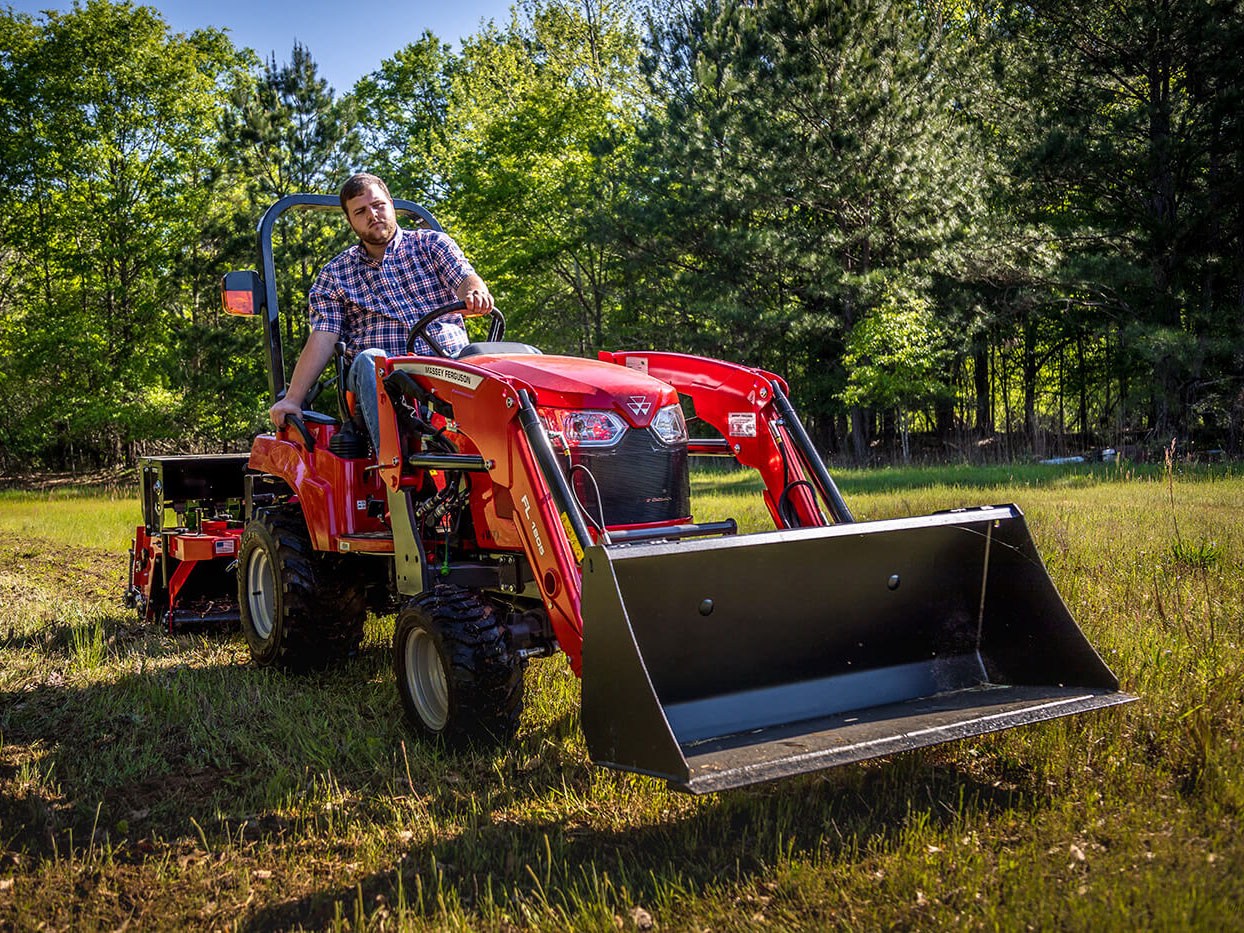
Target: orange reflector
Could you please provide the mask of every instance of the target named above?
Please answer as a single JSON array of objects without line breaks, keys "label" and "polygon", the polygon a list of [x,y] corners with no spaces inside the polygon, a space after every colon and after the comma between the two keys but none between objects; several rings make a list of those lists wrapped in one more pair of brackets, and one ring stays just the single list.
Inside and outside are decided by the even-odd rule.
[{"label": "orange reflector", "polygon": [[223,310],[229,314],[245,316],[251,316],[255,313],[253,293],[248,290],[227,290],[222,292]]}]

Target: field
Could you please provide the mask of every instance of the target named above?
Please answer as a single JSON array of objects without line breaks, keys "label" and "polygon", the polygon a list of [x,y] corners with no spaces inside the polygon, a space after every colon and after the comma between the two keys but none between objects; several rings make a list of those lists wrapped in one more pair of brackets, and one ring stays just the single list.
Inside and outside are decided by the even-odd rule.
[{"label": "field", "polygon": [[[520,739],[507,750],[452,756],[414,741],[401,722],[388,656],[393,618],[371,618],[360,655],[327,672],[297,677],[254,668],[237,633],[174,636],[142,626],[120,603],[127,546],[140,509],[131,489],[0,492],[0,929],[582,929],[586,930],[925,929],[1244,929],[1244,652],[1244,478],[1229,469],[1135,471],[1125,466],[888,471],[841,474],[842,489],[858,518],[871,519],[1010,500],[1019,503],[1055,582],[1087,635],[1139,703],[706,798],[675,794],[657,781],[591,767],[577,721],[578,684],[561,659],[532,663]],[[733,516],[751,530],[768,519],[740,497],[755,488],[745,474],[699,474],[694,491],[699,518]]]}]

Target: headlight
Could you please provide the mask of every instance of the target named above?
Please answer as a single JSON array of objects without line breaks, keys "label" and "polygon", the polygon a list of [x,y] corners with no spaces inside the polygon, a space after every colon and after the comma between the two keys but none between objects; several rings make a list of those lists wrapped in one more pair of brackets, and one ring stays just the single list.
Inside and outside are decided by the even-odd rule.
[{"label": "headlight", "polygon": [[658,410],[651,423],[651,428],[656,434],[660,440],[667,444],[674,444],[688,441],[688,433],[684,417],[681,408],[677,403]]},{"label": "headlight", "polygon": [[568,447],[608,447],[618,442],[627,429],[626,423],[613,412],[590,410],[569,411],[556,409],[540,409],[539,414],[549,432],[564,438]]}]

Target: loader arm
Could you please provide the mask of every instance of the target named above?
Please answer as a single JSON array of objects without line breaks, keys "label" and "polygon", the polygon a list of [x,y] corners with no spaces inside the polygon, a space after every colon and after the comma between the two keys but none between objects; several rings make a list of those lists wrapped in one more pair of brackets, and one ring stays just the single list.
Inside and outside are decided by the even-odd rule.
[{"label": "loader arm", "polygon": [[817,499],[817,492],[834,523],[849,522],[853,517],[786,399],[788,388],[784,380],[774,374],[736,364],[689,355],[663,352],[600,352],[599,359],[644,372],[667,383],[692,400],[696,416],[720,433],[722,441],[691,444],[691,452],[732,457],[743,465],[757,469],[765,486],[764,500],[776,527],[817,527],[830,524]]},{"label": "loader arm", "polygon": [[[541,462],[540,443],[549,444],[542,426],[524,427],[523,412],[535,417],[529,404],[534,388],[465,361],[399,356],[377,366],[378,381],[397,369],[407,373],[424,389],[452,407],[454,431],[451,435],[463,454],[481,457],[489,485],[488,492],[473,497],[479,512],[478,526],[487,530],[488,543],[503,548],[518,543],[526,555],[547,610],[555,637],[577,675],[580,671],[582,632],[579,561],[589,538],[578,513],[570,507],[555,485],[561,474]],[[404,466],[392,403],[383,388],[380,392],[381,434],[379,457],[383,482],[395,492],[418,481],[408,466]],[[406,555],[394,554],[400,566]]]}]

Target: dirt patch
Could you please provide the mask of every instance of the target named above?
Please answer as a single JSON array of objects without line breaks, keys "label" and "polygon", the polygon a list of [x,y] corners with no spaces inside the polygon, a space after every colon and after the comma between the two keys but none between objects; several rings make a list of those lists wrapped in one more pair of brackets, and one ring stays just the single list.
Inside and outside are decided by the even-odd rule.
[{"label": "dirt patch", "polygon": [[42,491],[73,487],[111,489],[132,486],[136,483],[136,468],[131,466],[118,466],[87,472],[68,472],[21,474],[0,474],[0,489],[12,489],[34,491]]},{"label": "dirt patch", "polygon": [[127,555],[114,553],[106,549],[67,545],[47,539],[25,538],[19,541],[0,541],[0,596],[19,599],[23,591],[30,590],[58,593],[98,601],[119,603],[127,575]]}]

